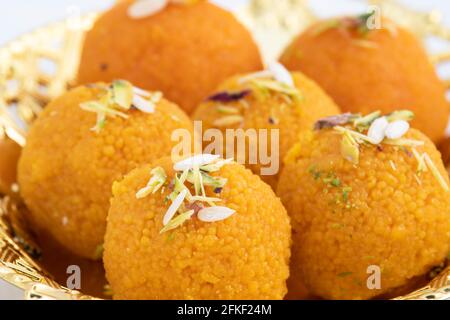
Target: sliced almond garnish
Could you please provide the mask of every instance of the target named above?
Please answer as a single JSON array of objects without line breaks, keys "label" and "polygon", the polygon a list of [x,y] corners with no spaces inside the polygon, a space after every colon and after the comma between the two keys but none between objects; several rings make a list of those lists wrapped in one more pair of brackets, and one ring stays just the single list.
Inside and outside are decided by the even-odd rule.
[{"label": "sliced almond garnish", "polygon": [[184,188],[174,200],[168,209],[164,216],[163,221],[163,225],[166,226],[172,219],[182,204],[187,195],[187,190],[185,189]]},{"label": "sliced almond garnish", "polygon": [[199,154],[186,159],[180,161],[176,163],[173,167],[175,171],[183,171],[193,169],[195,165],[199,167],[210,164],[219,159],[220,157],[219,155],[205,154]]},{"label": "sliced almond garnish", "polygon": [[128,9],[128,16],[133,19],[139,19],[148,17],[154,15],[162,10],[168,5],[169,1],[167,0],[139,0],[130,5]]},{"label": "sliced almond garnish", "polygon": [[404,120],[396,120],[398,121],[390,122],[385,131],[385,136],[389,139],[398,139],[402,137],[407,133],[410,128],[410,126],[408,122]]},{"label": "sliced almond garnish", "polygon": [[199,220],[203,221],[204,222],[215,222],[224,220],[228,218],[233,215],[236,211],[227,207],[215,206],[211,207],[205,208],[199,211],[198,216]]},{"label": "sliced almond garnish", "polygon": [[447,184],[447,183],[443,177],[440,172],[435,165],[430,156],[426,153],[424,153],[424,159],[427,165],[436,179],[444,190],[447,192],[449,191],[449,187]]},{"label": "sliced almond garnish", "polygon": [[155,111],[155,105],[153,102],[138,95],[134,95],[133,98],[133,106],[139,110],[146,113],[154,113]]},{"label": "sliced almond garnish", "polygon": [[367,136],[372,140],[374,144],[378,144],[382,142],[384,140],[385,136],[385,131],[389,124],[386,118],[387,117],[381,117],[373,121],[373,122],[369,128]]},{"label": "sliced almond garnish", "polygon": [[133,89],[133,93],[140,96],[145,98],[149,98],[151,97],[151,93],[148,91],[134,86]]},{"label": "sliced almond garnish", "polygon": [[276,81],[278,81],[289,86],[293,87],[295,86],[293,78],[290,72],[281,64],[277,62],[273,62],[268,65],[268,69],[273,75]]},{"label": "sliced almond garnish", "polygon": [[160,234],[164,233],[171,230],[178,228],[180,226],[188,220],[194,215],[195,211],[196,210],[191,210],[181,214],[172,220],[166,225],[161,229]]}]

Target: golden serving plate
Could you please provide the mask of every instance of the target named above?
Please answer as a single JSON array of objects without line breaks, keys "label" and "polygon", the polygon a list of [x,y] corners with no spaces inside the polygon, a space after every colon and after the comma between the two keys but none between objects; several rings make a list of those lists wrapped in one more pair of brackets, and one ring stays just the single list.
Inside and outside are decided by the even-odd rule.
[{"label": "golden serving plate", "polygon": [[[98,14],[91,14],[86,16],[69,18],[65,21],[41,28],[17,39],[0,49],[0,147],[2,141],[11,140],[22,146],[25,144],[26,128],[36,117],[45,105],[73,85],[79,61],[80,53],[85,32],[92,26]],[[9,192],[2,194],[0,189],[0,278],[24,290],[26,299],[46,299],[93,300],[95,296],[68,289],[55,280],[55,276],[46,271],[37,257],[40,250],[34,242],[33,237],[23,218],[26,209],[20,199],[17,184],[11,184]],[[235,12],[238,18],[251,29],[256,40],[260,45],[266,61],[276,58],[283,48],[291,41],[293,37],[317,19],[306,0],[251,0],[248,5],[241,8]],[[389,17],[413,31],[421,38],[434,36],[450,42],[450,31],[441,25],[441,14],[436,11],[429,13],[414,12],[392,0],[373,0],[368,3],[379,7],[384,15]],[[443,266],[435,271],[437,275],[425,288],[395,299],[404,300],[422,299],[431,300],[450,300],[450,267]],[[450,52],[443,52],[431,57],[432,61],[437,64],[450,61]],[[0,148],[0,160],[3,155]]]}]

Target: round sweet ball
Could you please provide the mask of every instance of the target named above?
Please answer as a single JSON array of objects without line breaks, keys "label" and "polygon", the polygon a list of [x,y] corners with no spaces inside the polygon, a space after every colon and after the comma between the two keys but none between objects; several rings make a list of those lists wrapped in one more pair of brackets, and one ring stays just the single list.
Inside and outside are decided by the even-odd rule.
[{"label": "round sweet ball", "polygon": [[171,133],[177,129],[186,129],[193,133],[192,123],[185,113],[174,104],[162,98],[160,93],[143,91],[124,81],[116,81],[110,85],[100,83],[76,88],[64,94],[49,104],[31,127],[19,162],[18,177],[21,193],[31,212],[32,225],[42,231],[47,232],[66,248],[81,256],[94,259],[99,258],[104,235],[112,183],[126,173],[142,164],[162,156],[170,155],[174,144],[171,140]]},{"label": "round sweet ball", "polygon": [[366,114],[378,110],[388,113],[400,108],[407,108],[415,112],[416,116],[413,125],[424,133],[435,143],[440,141],[443,137],[450,113],[450,108],[445,96],[446,90],[422,45],[414,34],[386,19],[381,19],[380,28],[373,24],[375,16],[363,15],[356,17],[337,18],[320,22],[311,27],[294,40],[281,57],[281,61],[291,70],[300,70],[315,81],[333,98],[343,111]]},{"label": "round sweet ball", "polygon": [[[318,130],[304,136],[291,151],[280,179],[277,192],[291,217],[293,231],[293,244],[291,274],[288,285],[292,297],[298,283],[304,283],[312,294],[327,299],[367,299],[388,294],[401,287],[405,288],[413,279],[426,274],[445,260],[449,252],[450,238],[450,211],[449,180],[440,155],[433,143],[422,133],[412,128],[400,138],[390,135],[404,127],[401,120],[390,122],[384,117],[377,119],[367,132],[366,124],[375,118],[354,118],[356,126],[341,120],[347,115],[318,123]],[[389,123],[386,132],[392,139],[384,137],[379,129]]]},{"label": "round sweet ball", "polygon": [[145,2],[151,5],[151,1],[124,0],[119,2],[96,21],[92,29],[87,33],[78,74],[78,82],[82,84],[97,81],[111,81],[116,78],[127,79],[139,86],[149,90],[160,90],[172,101],[176,103],[189,114],[221,81],[234,74],[259,70],[262,66],[259,50],[248,30],[229,12],[207,1],[171,1],[165,6],[154,12],[148,13]]},{"label": "round sweet ball", "polygon": [[197,156],[183,163],[173,164],[170,158],[164,158],[130,172],[123,180],[114,184],[105,240],[104,263],[108,280],[111,285],[115,299],[282,299],[287,291],[286,282],[289,272],[291,233],[289,218],[283,206],[270,187],[261,181],[259,177],[241,165],[223,159],[210,164],[211,155],[207,155],[205,162]]},{"label": "round sweet ball", "polygon": [[[0,194],[7,194],[11,195],[15,193],[15,184],[17,180],[17,165],[21,152],[21,147],[15,142],[6,137],[0,137],[0,155],[1,153],[0,162]],[[0,127],[0,131],[2,130]]]},{"label": "round sweet ball", "polygon": [[[312,130],[315,122],[321,118],[340,113],[340,109],[315,82],[298,72],[290,73],[280,64],[272,64],[266,71],[250,74],[235,76],[227,80],[219,86],[211,97],[197,107],[192,117],[195,121],[200,121],[206,137],[208,129],[219,129],[223,137],[223,146],[219,152],[229,157],[229,151],[234,152],[235,159],[244,159],[247,167],[260,176],[268,184],[276,188],[280,170],[283,166],[283,161],[288,151],[297,141],[299,135]],[[211,140],[204,138],[204,151],[211,145]],[[237,139],[226,133],[231,129],[236,135]],[[245,148],[238,148],[241,140],[245,142]],[[238,135],[241,128],[246,136]],[[257,138],[251,139],[252,131]],[[212,146],[218,141],[214,140]]]}]

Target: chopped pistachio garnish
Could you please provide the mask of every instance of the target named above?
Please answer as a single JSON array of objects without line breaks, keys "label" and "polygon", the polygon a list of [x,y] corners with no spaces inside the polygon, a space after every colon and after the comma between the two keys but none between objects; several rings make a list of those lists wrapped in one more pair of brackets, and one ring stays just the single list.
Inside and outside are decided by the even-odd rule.
[{"label": "chopped pistachio garnish", "polygon": [[412,148],[412,152],[418,163],[417,170],[417,174],[419,174],[419,176],[422,172],[426,172],[427,171],[427,167],[426,163],[424,159],[424,155],[420,155],[416,149],[414,148]]},{"label": "chopped pistachio garnish", "polygon": [[260,92],[261,96],[266,96],[264,97],[270,96],[270,92],[273,92],[285,95],[291,98],[295,101],[300,101],[302,98],[300,91],[295,87],[290,86],[286,84],[275,80],[267,79],[254,79],[249,82],[256,88],[256,92]]},{"label": "chopped pistachio garnish", "polygon": [[[343,157],[354,164],[358,164],[360,151],[359,148],[361,144],[371,144],[382,150],[381,144],[390,145],[400,147],[414,147],[424,145],[423,141],[402,138],[408,131],[410,127],[408,122],[414,118],[414,113],[407,110],[402,110],[391,113],[387,116],[382,116],[380,110],[365,116],[347,113],[322,119],[316,122],[315,129],[320,130],[332,128],[342,134],[341,151]],[[367,130],[367,134],[363,133]]]},{"label": "chopped pistachio garnish", "polygon": [[397,171],[397,168],[395,164],[392,160],[389,160],[389,163],[391,167],[394,171]]},{"label": "chopped pistachio garnish", "polygon": [[357,165],[359,164],[359,157],[360,153],[358,144],[356,142],[351,135],[347,132],[345,132],[342,139],[341,144],[341,153],[344,158],[354,164]]},{"label": "chopped pistachio garnish", "polygon": [[167,176],[163,168],[159,167],[155,167],[151,172],[152,176],[147,185],[136,193],[136,198],[140,199],[145,197],[152,193],[154,194],[156,192],[165,184],[167,177]]},{"label": "chopped pistachio garnish", "polygon": [[376,111],[372,113],[365,116],[360,117],[356,118],[353,122],[354,126],[359,129],[368,129],[373,122],[382,115],[380,111]]},{"label": "chopped pistachio garnish", "polygon": [[133,97],[134,93],[133,90],[133,86],[128,81],[120,80],[116,80],[118,81],[114,81],[111,85],[111,98],[113,102],[123,109],[128,110],[129,110],[133,101]]},{"label": "chopped pistachio garnish", "polygon": [[399,121],[397,120],[411,121],[413,120],[415,115],[414,114],[412,111],[406,110],[401,110],[393,112],[392,113],[386,116],[388,121],[390,122]]},{"label": "chopped pistachio garnish", "polygon": [[200,170],[204,171],[205,172],[216,172],[220,170],[224,165],[229,164],[233,162],[233,159],[222,159],[213,163],[201,166],[200,165]]},{"label": "chopped pistachio garnish", "polygon": [[[174,164],[175,175],[172,181],[167,187],[172,192],[165,197],[164,203],[172,202],[165,214],[163,218],[163,224],[164,228],[160,231],[163,233],[176,228],[192,217],[195,213],[198,215],[201,210],[206,208],[205,203],[210,207],[216,207],[216,203],[222,201],[219,197],[207,197],[205,187],[213,187],[215,193],[219,194],[227,183],[227,179],[209,175],[208,173],[217,172],[225,165],[231,163],[232,159],[225,160],[216,155],[206,154],[201,154],[178,162]],[[163,169],[158,167],[151,171],[152,177],[146,187],[138,191],[136,195],[139,199],[157,191],[166,184],[167,177]],[[231,215],[228,208],[217,213],[221,217],[215,217],[216,221],[226,218]],[[190,189],[185,185],[186,181],[192,184],[194,189],[194,195],[191,194]],[[229,216],[223,216],[226,212]]]},{"label": "chopped pistachio garnish", "polygon": [[217,108],[217,110],[219,113],[226,114],[238,114],[239,112],[238,108],[232,107],[221,105],[220,104]]},{"label": "chopped pistachio garnish", "polygon": [[100,113],[106,116],[116,117],[117,116],[127,119],[128,115],[120,111],[114,109],[99,102],[95,101],[91,101],[80,104],[80,108],[86,111],[94,112],[98,114],[99,113]]},{"label": "chopped pistachio garnish", "polygon": [[422,181],[420,179],[417,174],[414,174],[414,177],[420,187],[422,185]]},{"label": "chopped pistachio garnish", "polygon": [[183,224],[193,216],[195,212],[194,210],[190,210],[188,211],[183,213],[179,215],[175,218],[173,219],[161,229],[160,234],[164,233],[166,232],[177,228]]},{"label": "chopped pistachio garnish", "polygon": [[346,133],[350,136],[359,144],[363,142],[366,142],[372,144],[376,144],[371,138],[366,135],[360,133],[353,130],[348,129],[340,126],[337,126],[333,128],[335,129],[335,130],[342,133]]},{"label": "chopped pistachio garnish", "polygon": [[449,191],[449,187],[447,183],[435,165],[430,156],[426,153],[424,153],[424,159],[427,165],[432,173],[443,189],[447,192]]},{"label": "chopped pistachio garnish", "polygon": [[223,117],[218,119],[213,122],[213,125],[217,127],[225,127],[243,123],[244,119],[244,117],[240,115],[231,115],[233,116],[229,116]]},{"label": "chopped pistachio garnish", "polygon": [[80,109],[87,111],[97,113],[97,121],[95,126],[91,130],[98,133],[104,128],[107,116],[112,118],[119,117],[127,119],[129,116],[123,111],[127,111],[134,107],[144,112],[149,113],[154,112],[155,106],[162,98],[162,92],[156,92],[152,93],[136,88],[134,88],[130,82],[123,80],[115,80],[108,88],[101,86],[94,86],[103,90],[103,91],[97,100],[84,102],[80,104]]},{"label": "chopped pistachio garnish", "polygon": [[190,171],[187,177],[187,181],[195,185],[195,184],[199,183],[200,179],[202,179],[203,184],[206,186],[210,186],[214,188],[223,188],[227,182],[227,179],[223,178],[219,178],[213,177],[204,172],[198,171],[198,175],[194,172]]}]

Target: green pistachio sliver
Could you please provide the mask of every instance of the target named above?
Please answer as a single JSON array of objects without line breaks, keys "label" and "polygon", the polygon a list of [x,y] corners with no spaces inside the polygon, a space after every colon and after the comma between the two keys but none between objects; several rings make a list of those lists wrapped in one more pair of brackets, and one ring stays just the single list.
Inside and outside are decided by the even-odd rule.
[{"label": "green pistachio sliver", "polygon": [[381,116],[381,112],[380,111],[376,111],[372,113],[365,116],[356,118],[353,122],[354,126],[358,128],[362,127],[365,128],[369,128],[372,123],[375,120]]},{"label": "green pistachio sliver", "polygon": [[424,159],[424,156],[419,154],[418,151],[414,148],[412,148],[412,152],[418,163],[417,170],[417,172],[421,173],[422,172],[426,172],[427,170],[427,166]]},{"label": "green pistachio sliver", "polygon": [[358,143],[362,142],[360,141],[366,142],[372,144],[376,144],[371,138],[366,135],[360,133],[353,130],[351,130],[341,126],[335,126],[334,129],[335,130],[341,133],[348,133],[351,137],[353,139]]},{"label": "green pistachio sliver", "polygon": [[449,187],[447,183],[435,165],[430,156],[426,153],[424,153],[424,159],[427,165],[436,179],[444,190],[444,191],[448,192],[449,191]]},{"label": "green pistachio sliver", "polygon": [[[218,177],[213,177],[208,174],[204,172],[201,172],[202,180],[202,181],[205,186],[209,186],[215,188],[220,188],[224,187],[227,182],[227,179]],[[194,177],[192,172],[190,172],[186,180],[190,182],[190,183],[194,184]]]},{"label": "green pistachio sliver", "polygon": [[106,121],[106,116],[104,112],[100,112],[98,113],[97,114],[97,120],[96,124],[91,130],[97,133],[98,133],[105,127]]},{"label": "green pistachio sliver", "polygon": [[201,171],[210,172],[216,172],[220,170],[223,166],[231,163],[232,161],[233,163],[233,159],[225,159],[227,160],[222,160],[218,161],[215,163],[202,166],[200,168]]},{"label": "green pistachio sliver", "polygon": [[243,117],[240,115],[228,115],[230,116],[225,116],[214,121],[213,124],[214,126],[219,127],[223,127],[232,126],[240,124],[244,121],[244,117]]},{"label": "green pistachio sliver", "polygon": [[220,105],[217,107],[217,111],[220,113],[225,114],[239,114],[239,110],[237,108],[228,106]]},{"label": "green pistachio sliver", "polygon": [[274,80],[262,79],[256,79],[252,81],[252,82],[256,87],[263,90],[276,92],[284,94],[289,96],[295,100],[301,100],[302,98],[300,91],[295,87],[292,87],[283,83]]},{"label": "green pistachio sliver", "polygon": [[111,88],[111,95],[113,102],[123,109],[128,110],[131,108],[134,93],[133,92],[133,86],[128,81],[122,80],[117,80],[112,83]]},{"label": "green pistachio sliver", "polygon": [[147,185],[147,186],[139,190],[136,194],[136,198],[139,199],[145,198],[147,196],[152,193],[153,194],[159,190],[165,183],[167,178],[167,176],[163,168],[159,167],[155,167],[151,172],[152,176]]},{"label": "green pistachio sliver", "polygon": [[192,217],[195,212],[194,210],[190,210],[179,215],[175,218],[174,218],[165,226],[161,229],[160,234],[162,234],[166,232],[177,228],[183,224]]},{"label": "green pistachio sliver", "polygon": [[[185,185],[184,184],[189,173],[189,170],[185,170],[179,177],[177,173],[175,176],[174,180],[174,185],[173,192],[166,198],[169,200],[173,201],[178,195],[182,190],[187,189]],[[189,197],[189,193],[188,191],[188,195]]]},{"label": "green pistachio sliver", "polygon": [[399,110],[387,115],[387,120],[390,122],[392,122],[400,120],[409,121],[413,120],[415,116],[413,112],[408,110]]},{"label": "green pistachio sliver", "polygon": [[358,144],[356,144],[348,132],[345,132],[342,139],[341,144],[341,153],[344,158],[352,163],[356,165],[359,163],[359,157],[360,153]]},{"label": "green pistachio sliver", "polygon": [[101,112],[105,114],[113,117],[118,116],[123,118],[126,119],[128,118],[128,115],[122,112],[113,109],[107,106],[106,106],[99,102],[95,101],[91,101],[84,103],[80,104],[81,109],[92,112],[99,113]]}]

